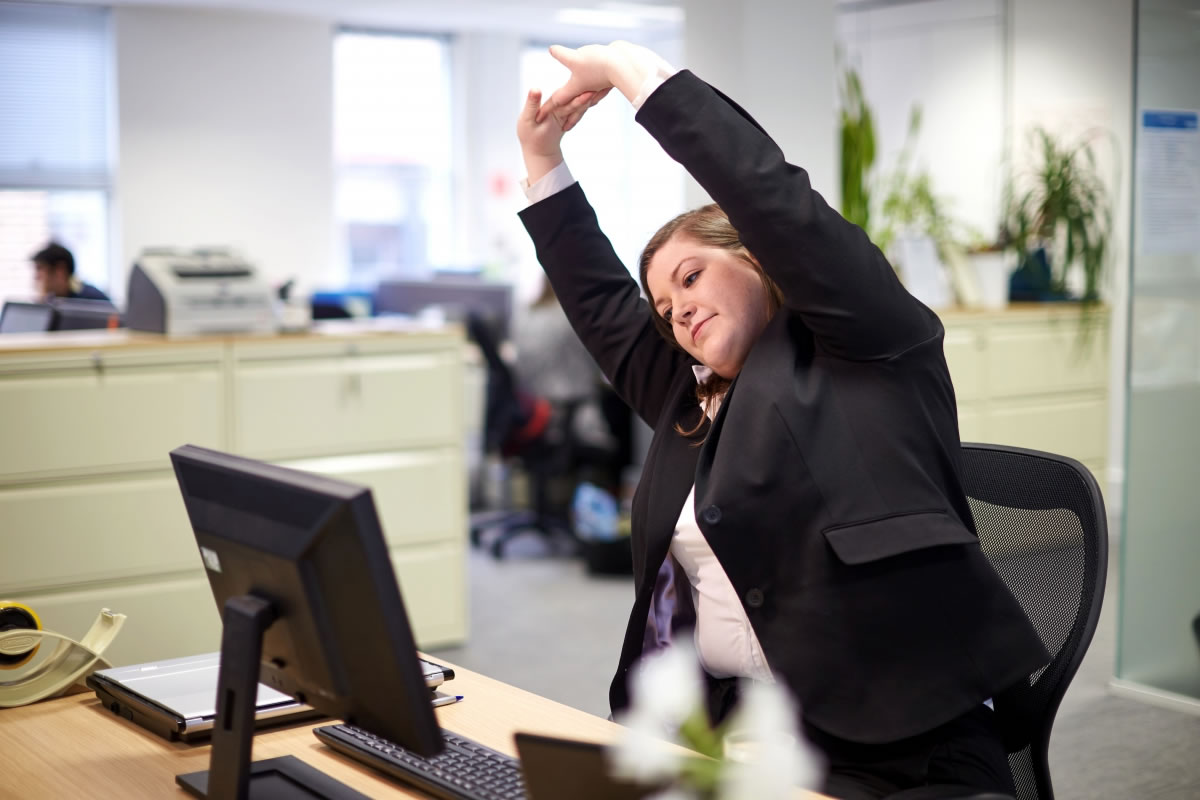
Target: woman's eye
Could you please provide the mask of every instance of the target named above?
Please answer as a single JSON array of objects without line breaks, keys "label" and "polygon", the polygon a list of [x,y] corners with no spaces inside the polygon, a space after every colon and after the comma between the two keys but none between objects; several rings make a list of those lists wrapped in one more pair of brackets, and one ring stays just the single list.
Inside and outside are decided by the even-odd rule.
[{"label": "woman's eye", "polygon": [[695,271],[686,275],[683,281],[683,286],[690,286],[699,275],[699,271]]},{"label": "woman's eye", "polygon": [[672,318],[672,311],[669,307],[661,314],[665,321],[671,322]]}]

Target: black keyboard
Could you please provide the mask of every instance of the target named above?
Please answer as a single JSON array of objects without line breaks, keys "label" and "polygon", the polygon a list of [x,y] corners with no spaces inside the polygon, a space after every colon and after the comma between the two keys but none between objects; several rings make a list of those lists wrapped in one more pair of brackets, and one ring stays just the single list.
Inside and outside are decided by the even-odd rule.
[{"label": "black keyboard", "polygon": [[332,748],[402,781],[440,798],[448,800],[523,800],[525,796],[524,784],[518,760],[461,736],[442,730],[444,749],[439,755],[427,758],[416,754],[392,742],[350,725],[339,724],[314,728],[314,734]]}]

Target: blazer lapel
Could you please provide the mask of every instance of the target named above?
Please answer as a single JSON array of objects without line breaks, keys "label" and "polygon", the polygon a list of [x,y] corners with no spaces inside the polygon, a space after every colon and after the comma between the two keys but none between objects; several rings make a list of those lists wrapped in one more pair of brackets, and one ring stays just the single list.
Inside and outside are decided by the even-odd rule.
[{"label": "blazer lapel", "polygon": [[658,570],[667,554],[681,509],[696,479],[696,467],[700,449],[694,445],[707,431],[707,424],[695,438],[685,438],[674,430],[675,420],[688,429],[699,420],[701,412],[694,395],[694,382],[690,388],[685,383],[672,404],[676,412],[665,416],[670,422],[661,422],[657,428],[647,455],[642,478],[633,503],[633,525],[645,534],[634,552],[635,576],[639,592],[645,590],[648,583],[652,585]]}]

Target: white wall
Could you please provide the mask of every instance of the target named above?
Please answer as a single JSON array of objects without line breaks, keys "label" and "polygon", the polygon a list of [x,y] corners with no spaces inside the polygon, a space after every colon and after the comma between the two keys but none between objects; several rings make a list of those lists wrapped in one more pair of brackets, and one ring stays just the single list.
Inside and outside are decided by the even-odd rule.
[{"label": "white wall", "polygon": [[[737,102],[751,114],[782,148],[788,160],[808,170],[812,184],[835,208],[840,202],[832,88],[834,84],[833,58],[834,0],[685,0],[684,64]],[[689,180],[687,202],[689,208],[707,201],[705,194]]]},{"label": "white wall", "polygon": [[461,227],[471,263],[482,264],[489,273],[509,273],[516,248],[515,241],[527,237],[515,213],[524,204],[517,182],[524,177],[515,124],[520,93],[518,66],[524,39],[516,34],[469,32],[456,36],[454,68],[456,97],[453,112],[464,124],[457,126],[462,133],[462,169],[456,181],[463,223]]},{"label": "white wall", "polygon": [[121,296],[129,267],[143,247],[151,246],[229,245],[235,247],[274,283],[296,276],[308,287],[333,264],[332,98],[331,24],[317,20],[221,10],[118,7],[113,12],[116,63],[119,143],[115,203],[120,215]]}]

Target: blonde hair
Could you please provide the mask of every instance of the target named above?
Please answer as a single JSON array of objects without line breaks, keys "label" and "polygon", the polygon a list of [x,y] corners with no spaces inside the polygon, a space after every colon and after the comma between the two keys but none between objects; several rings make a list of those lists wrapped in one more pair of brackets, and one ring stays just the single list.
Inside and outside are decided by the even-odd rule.
[{"label": "blonde hair", "polygon": [[[759,276],[767,295],[770,315],[774,314],[783,304],[783,294],[777,284],[763,271],[762,267],[741,241],[740,237],[723,210],[717,204],[709,204],[676,216],[662,226],[651,238],[643,250],[639,259],[639,278],[644,293],[649,301],[654,325],[663,337],[674,346],[683,349],[675,338],[671,325],[658,311],[647,280],[650,263],[659,250],[677,235],[684,236],[701,245],[726,250],[752,267]],[[708,380],[697,385],[696,393],[698,401],[704,406],[725,393],[732,381],[714,373]],[[685,437],[692,437],[703,427],[705,420],[703,415],[694,427],[686,432],[678,422],[674,428]]]}]

